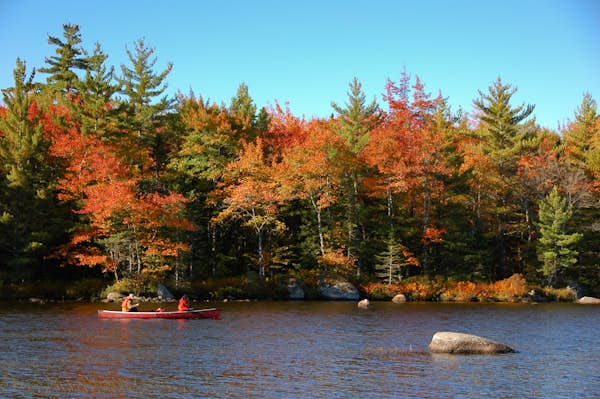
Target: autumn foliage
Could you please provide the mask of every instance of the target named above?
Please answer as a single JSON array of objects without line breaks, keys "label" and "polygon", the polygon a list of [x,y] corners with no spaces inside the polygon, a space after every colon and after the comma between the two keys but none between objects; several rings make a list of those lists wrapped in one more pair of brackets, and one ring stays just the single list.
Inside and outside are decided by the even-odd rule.
[{"label": "autumn foliage", "polygon": [[493,302],[497,301],[512,302],[524,299],[532,288],[521,274],[515,274],[508,278],[491,283],[483,282],[444,280],[435,280],[427,281],[421,280],[403,282],[391,284],[372,283],[361,286],[366,294],[378,299],[390,299],[397,294],[403,294],[413,301],[434,300],[454,302]]},{"label": "autumn foliage", "polygon": [[[551,255],[569,250],[571,260],[553,273],[553,284],[577,281],[592,291],[598,284],[598,201],[600,193],[600,118],[595,100],[587,93],[571,120],[557,132],[537,125],[530,104],[512,105],[515,88],[498,77],[486,90],[479,92],[472,112],[452,110],[443,94],[431,96],[420,77],[401,72],[398,80],[382,81],[381,97],[368,101],[357,78],[350,80],[345,104],[333,103],[330,116],[295,116],[289,103],[258,108],[243,83],[228,103],[217,104],[193,93],[170,98],[165,91],[171,63],[162,71],[154,70],[154,49],[139,39],[118,74],[109,65],[99,45],[92,51],[83,51],[78,25],[66,24],[64,33],[77,41],[50,40],[57,52],[43,69],[45,83],[27,78],[25,64],[18,59],[14,87],[4,90],[0,114],[0,267],[16,281],[47,264],[97,267],[114,279],[130,278],[148,282],[157,275],[178,285],[200,279],[257,275],[262,280],[307,274],[339,274],[358,281],[373,297],[399,291],[416,300],[437,299],[461,301],[514,300],[524,295],[528,282],[543,282],[544,270],[537,255],[541,242],[552,242],[544,251]],[[560,224],[560,232],[582,238],[563,247],[541,236],[549,231],[539,223],[553,224],[558,218],[539,218],[540,206],[552,191],[572,210]]]}]

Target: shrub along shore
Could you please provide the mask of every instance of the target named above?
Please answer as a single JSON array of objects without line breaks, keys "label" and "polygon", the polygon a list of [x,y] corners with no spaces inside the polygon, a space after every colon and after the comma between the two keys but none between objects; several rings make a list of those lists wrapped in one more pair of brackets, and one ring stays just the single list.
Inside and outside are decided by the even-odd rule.
[{"label": "shrub along shore", "polygon": [[[377,283],[354,284],[360,293],[360,297],[376,301],[388,301],[398,294],[403,294],[407,301],[444,302],[505,302],[509,303],[524,302],[575,302],[581,294],[576,287],[554,288],[531,285],[519,273],[494,283],[486,282],[457,281],[440,277],[434,278],[411,278],[393,284]],[[148,287],[140,287],[125,279],[107,287],[103,279],[83,279],[69,283],[59,282],[44,282],[44,284],[11,284],[0,286],[0,299],[9,300],[28,300],[35,298],[51,301],[60,300],[98,301],[105,299],[109,292],[126,293],[132,292],[149,300],[158,300],[155,290]],[[203,281],[183,287],[169,287],[176,297],[185,293],[197,300],[290,300],[288,281],[280,280],[263,280],[247,276]],[[328,299],[319,294],[318,280],[301,280],[305,300],[317,300]]]}]

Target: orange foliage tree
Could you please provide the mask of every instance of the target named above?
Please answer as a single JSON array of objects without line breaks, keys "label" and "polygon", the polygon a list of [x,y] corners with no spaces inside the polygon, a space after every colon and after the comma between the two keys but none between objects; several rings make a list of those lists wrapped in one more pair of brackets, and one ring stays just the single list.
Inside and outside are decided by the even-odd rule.
[{"label": "orange foliage tree", "polygon": [[58,248],[55,254],[67,263],[90,266],[100,265],[106,271],[114,273],[117,279],[120,273],[133,276],[153,267],[163,267],[179,257],[179,252],[187,249],[186,245],[172,238],[174,230],[189,230],[195,227],[182,216],[185,199],[180,195],[172,193],[140,193],[137,187],[140,178],[133,176],[129,166],[121,160],[116,149],[95,134],[80,135],[77,123],[73,121],[66,107],[50,106],[44,117],[45,132],[52,137],[51,153],[65,163],[65,171],[58,183],[60,200],[71,202],[73,211],[82,216],[79,226],[71,236],[71,240]]},{"label": "orange foliage tree", "polygon": [[231,162],[226,169],[226,177],[214,194],[222,201],[223,207],[217,216],[213,217],[213,222],[218,223],[230,218],[244,220],[244,225],[253,229],[257,238],[258,269],[260,278],[265,276],[264,248],[265,235],[267,231],[276,232],[284,230],[286,225],[278,219],[278,206],[280,202],[279,183],[275,177],[278,164],[265,158],[265,151],[263,142],[261,138],[257,138],[256,142],[244,143],[238,160]]},{"label": "orange foliage tree", "polygon": [[[381,126],[372,132],[368,143],[361,154],[367,164],[377,171],[373,192],[384,194],[387,199],[387,216],[391,222],[394,216],[394,198],[405,192],[413,209],[420,213],[423,250],[421,263],[426,273],[428,246],[433,242],[440,242],[444,229],[436,227],[433,218],[433,200],[440,197],[444,187],[442,176],[447,175],[449,171],[442,151],[443,145],[442,136],[435,128],[433,113],[441,98],[431,99],[424,92],[424,87],[418,78],[413,87],[412,102],[410,98],[409,77],[404,72],[399,85],[389,81],[386,86],[386,94],[384,98],[388,105],[389,109]],[[435,235],[436,240],[430,240]]]},{"label": "orange foliage tree", "polygon": [[325,231],[323,221],[323,212],[336,202],[339,189],[342,171],[339,164],[335,158],[339,148],[343,145],[340,136],[335,133],[327,121],[313,119],[303,127],[303,135],[292,144],[286,147],[282,155],[281,176],[282,191],[287,199],[299,199],[307,202],[314,213],[316,222],[320,253],[321,257],[325,256],[327,251],[331,251],[331,245],[325,242]]}]

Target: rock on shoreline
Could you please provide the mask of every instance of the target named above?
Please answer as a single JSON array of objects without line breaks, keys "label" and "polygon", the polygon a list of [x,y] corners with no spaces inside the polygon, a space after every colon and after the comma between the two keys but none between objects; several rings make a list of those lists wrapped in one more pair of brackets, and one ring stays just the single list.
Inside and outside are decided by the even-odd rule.
[{"label": "rock on shoreline", "polygon": [[455,332],[438,332],[435,333],[429,346],[430,351],[434,353],[463,354],[495,354],[516,352],[511,348],[504,344],[474,335]]},{"label": "rock on shoreline", "polygon": [[582,304],[600,304],[600,299],[598,298],[586,296],[583,297],[577,300],[577,303]]},{"label": "rock on shoreline", "polygon": [[319,283],[318,290],[320,295],[323,299],[334,300],[359,300],[360,296],[360,293],[357,288],[345,279],[330,277],[321,280]]}]

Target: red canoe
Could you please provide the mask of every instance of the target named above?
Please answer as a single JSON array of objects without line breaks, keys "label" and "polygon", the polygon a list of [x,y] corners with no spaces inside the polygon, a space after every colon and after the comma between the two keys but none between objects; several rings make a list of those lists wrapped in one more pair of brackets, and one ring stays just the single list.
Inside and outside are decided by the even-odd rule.
[{"label": "red canoe", "polygon": [[148,311],[128,312],[104,310],[98,310],[98,317],[104,319],[199,319],[201,318],[216,319],[220,318],[220,311],[214,308],[203,309],[184,311]]}]

